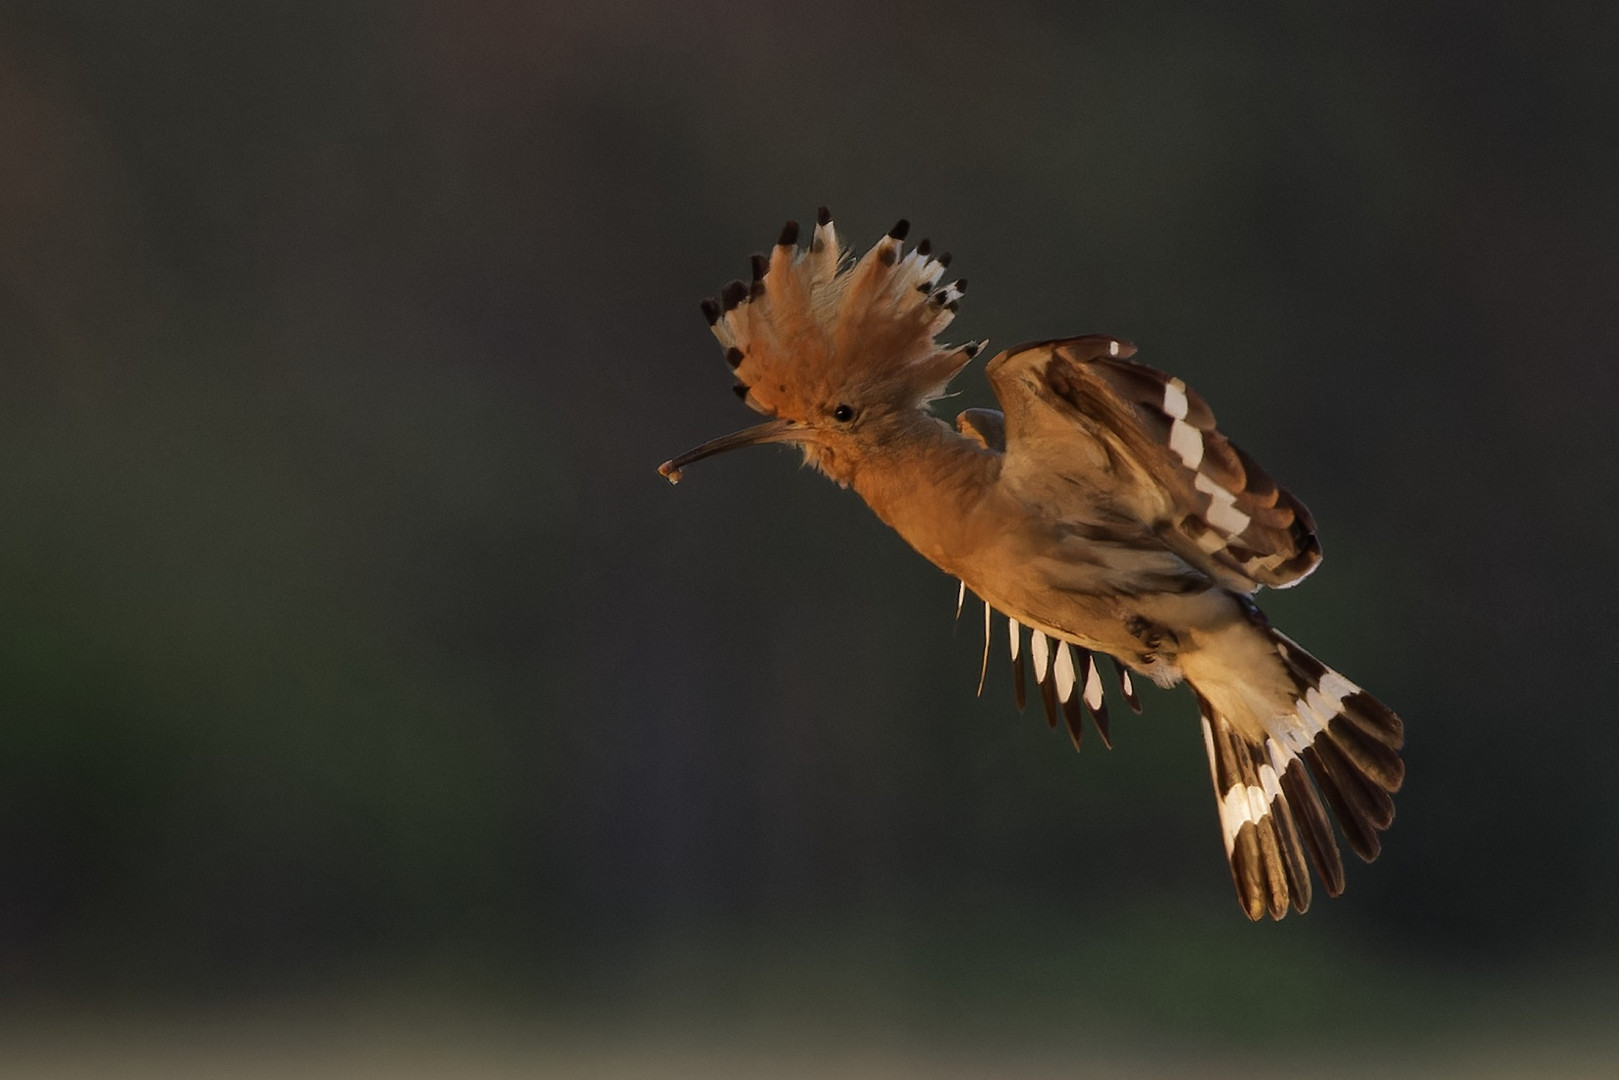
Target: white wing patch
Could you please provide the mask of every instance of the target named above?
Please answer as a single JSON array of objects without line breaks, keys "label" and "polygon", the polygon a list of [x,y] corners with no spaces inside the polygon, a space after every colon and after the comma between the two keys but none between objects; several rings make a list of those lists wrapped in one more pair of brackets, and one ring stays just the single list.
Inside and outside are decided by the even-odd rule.
[{"label": "white wing patch", "polygon": [[1203,460],[1204,446],[1202,435],[1197,429],[1182,419],[1177,418],[1172,421],[1169,444],[1171,449],[1189,469],[1196,470]]},{"label": "white wing patch", "polygon": [[1101,708],[1103,701],[1103,689],[1097,666],[1093,656],[1087,653],[1085,662],[1086,672],[1084,691],[1084,701],[1094,715]]},{"label": "white wing patch", "polygon": [[1234,507],[1235,496],[1204,473],[1198,472],[1194,478],[1194,487],[1210,496],[1211,504],[1205,516],[1210,524],[1234,537],[1244,531],[1251,520],[1250,516]]},{"label": "white wing patch", "polygon": [[1031,630],[1030,650],[1035,670],[1036,683],[1045,683],[1050,658],[1049,653],[1049,641],[1043,632],[1036,630]]},{"label": "white wing patch", "polygon": [[1076,678],[1071,651],[1065,643],[1059,643],[1056,651],[1054,669],[1057,694],[1060,701],[1067,702],[1071,697],[1075,686]]},{"label": "white wing patch", "polygon": [[1172,377],[1165,383],[1163,409],[1164,413],[1177,420],[1184,420],[1187,414],[1188,406],[1185,383],[1178,378]]}]

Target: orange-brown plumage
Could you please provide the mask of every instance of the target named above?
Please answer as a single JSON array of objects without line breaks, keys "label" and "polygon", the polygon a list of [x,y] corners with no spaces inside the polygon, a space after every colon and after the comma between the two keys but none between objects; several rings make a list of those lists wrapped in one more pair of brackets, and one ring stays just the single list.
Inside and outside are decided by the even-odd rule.
[{"label": "orange-brown plumage", "polygon": [[1009,643],[1020,681],[1027,651],[1053,727],[1060,709],[1077,748],[1085,709],[1107,739],[1107,718],[1094,651],[1114,657],[1127,701],[1136,707],[1130,671],[1167,686],[1185,680],[1197,698],[1226,851],[1243,910],[1252,919],[1308,908],[1311,868],[1334,896],[1344,884],[1327,806],[1357,854],[1372,859],[1394,813],[1389,795],[1403,783],[1403,726],[1393,712],[1271,628],[1249,596],[1262,587],[1287,587],[1313,572],[1322,557],[1308,510],[1217,429],[1210,406],[1178,379],[1132,361],[1134,345],[1102,334],[1048,341],[1012,349],[991,360],[986,372],[1003,411],[966,410],[951,428],[926,409],[980,347],[940,345],[936,337],[953,319],[965,282],[943,283],[947,258],[933,258],[924,244],[907,254],[904,221],[851,265],[824,210],[806,251],[791,222],[769,257],[755,257],[752,284],[732,283],[704,308],[749,405],[773,420],[698,448],[660,467],[673,482],[684,465],[721,450],[767,442],[794,442],[830,478],[853,489],[918,551],[983,598],[1009,619]]}]

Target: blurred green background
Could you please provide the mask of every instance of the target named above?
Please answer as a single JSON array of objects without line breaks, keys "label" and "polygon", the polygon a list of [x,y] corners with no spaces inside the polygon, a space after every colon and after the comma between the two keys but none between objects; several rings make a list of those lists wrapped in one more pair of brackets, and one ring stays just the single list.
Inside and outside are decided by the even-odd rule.
[{"label": "blurred green background", "polygon": [[[1619,1065],[1619,799],[1614,798],[1619,423],[1618,19],[1610,5],[997,3],[107,3],[13,0],[0,13],[0,1059],[10,1075],[710,1075],[986,1076],[1611,1075]],[[786,450],[759,450],[699,466],[673,491],[653,471],[663,458],[748,421],[695,305],[823,201],[860,247],[905,215],[974,283],[952,335],[993,344],[1092,331],[1120,334],[1206,395],[1230,433],[1313,508],[1329,558],[1304,588],[1265,598],[1272,619],[1407,718],[1409,780],[1379,863],[1351,866],[1349,892],[1281,925],[1248,925],[1233,900],[1189,695],[1146,690],[1147,715],[1116,721],[1115,750],[1076,755],[1033,714],[1015,714],[1002,661],[978,701],[976,617],[953,629],[954,584]],[[977,365],[947,409],[992,403]]]}]

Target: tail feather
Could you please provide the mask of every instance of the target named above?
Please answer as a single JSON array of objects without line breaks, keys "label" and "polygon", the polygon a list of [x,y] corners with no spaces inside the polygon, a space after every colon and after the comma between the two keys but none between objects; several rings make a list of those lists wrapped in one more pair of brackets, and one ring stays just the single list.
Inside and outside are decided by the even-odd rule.
[{"label": "tail feather", "polygon": [[1404,741],[1403,723],[1399,717],[1370,695],[1327,667],[1285,635],[1267,627],[1278,653],[1298,684],[1316,690],[1315,698],[1307,697],[1324,722],[1336,715],[1393,750],[1401,749]]},{"label": "tail feather", "polygon": [[1281,774],[1281,785],[1287,804],[1303,827],[1302,833],[1310,861],[1330,897],[1340,896],[1345,886],[1344,869],[1327,812],[1303,762],[1296,758],[1287,763]]},{"label": "tail feather", "polygon": [[1327,733],[1334,747],[1345,756],[1359,773],[1372,781],[1381,793],[1397,791],[1403,783],[1404,765],[1396,749],[1369,736],[1359,727],[1340,716],[1332,719],[1327,726]]},{"label": "tail feather", "polygon": [[[1289,894],[1293,908],[1301,914],[1307,911],[1312,899],[1312,890],[1306,854],[1285,787],[1280,784],[1282,794],[1272,802],[1271,810],[1275,823],[1278,844],[1283,854]],[[1273,917],[1280,917],[1280,913],[1272,912]]]},{"label": "tail feather", "polygon": [[[1256,834],[1263,877],[1263,896],[1265,907],[1272,919],[1281,919],[1288,910],[1290,898],[1278,827],[1277,804],[1281,797],[1278,780],[1267,765],[1256,767],[1255,754],[1241,752],[1250,749],[1239,742],[1234,731],[1226,729],[1226,741],[1235,758],[1250,801],[1250,809],[1258,818]],[[1253,800],[1256,790],[1263,801],[1255,804]],[[1266,773],[1261,784],[1260,768]],[[1259,918],[1250,908],[1250,918]]]},{"label": "tail feather", "polygon": [[1326,740],[1317,740],[1313,747],[1328,770],[1339,783],[1339,788],[1357,812],[1376,830],[1380,831],[1389,827],[1394,818],[1394,805],[1389,793],[1372,778],[1364,773],[1338,746],[1329,736]]},{"label": "tail feather", "polygon": [[1373,861],[1380,854],[1381,846],[1376,827],[1368,816],[1349,800],[1340,784],[1340,777],[1324,764],[1314,747],[1304,750],[1303,757],[1311,771],[1339,826],[1355,853],[1364,861]]},{"label": "tail feather", "polygon": [[[1380,833],[1393,823],[1393,795],[1404,782],[1403,725],[1397,715],[1274,629],[1250,605],[1247,618],[1236,619],[1180,657],[1182,670],[1196,697],[1224,843],[1239,901],[1249,919],[1282,919],[1288,911],[1307,912],[1313,899],[1312,875],[1333,898],[1345,889],[1345,870],[1333,821],[1354,853],[1369,862],[1381,853]],[[1022,623],[1008,618],[1008,641],[1018,707],[1025,706],[1025,670],[1031,669],[1050,727],[1057,729],[1060,716],[1076,749],[1082,744],[1082,715],[1088,708],[1105,745],[1110,745],[1108,717],[1096,657],[1091,651],[1030,626],[1026,649]],[[1123,695],[1132,708],[1140,709],[1128,671],[1115,659]]]},{"label": "tail feather", "polygon": [[1308,875],[1296,837],[1289,828],[1292,844],[1283,840],[1281,821],[1286,802],[1276,772],[1266,759],[1263,748],[1243,739],[1227,718],[1216,712],[1206,699],[1198,695],[1204,739],[1217,800],[1224,840],[1239,900],[1249,918],[1256,921],[1268,912],[1274,920],[1283,917],[1294,898],[1292,883],[1302,877],[1307,882],[1296,898],[1302,912],[1309,904]]},{"label": "tail feather", "polygon": [[[1332,897],[1344,889],[1344,868],[1330,821],[1334,818],[1353,852],[1370,862],[1381,852],[1379,833],[1393,823],[1394,807],[1391,796],[1404,782],[1404,766],[1397,752],[1403,743],[1403,725],[1394,713],[1269,626],[1248,624],[1267,637],[1276,658],[1255,671],[1239,671],[1234,685],[1196,687],[1205,740],[1226,848],[1241,906],[1251,919],[1283,917],[1289,906],[1302,913],[1311,901],[1310,867]],[[1258,702],[1284,700],[1291,704],[1264,708]]]}]

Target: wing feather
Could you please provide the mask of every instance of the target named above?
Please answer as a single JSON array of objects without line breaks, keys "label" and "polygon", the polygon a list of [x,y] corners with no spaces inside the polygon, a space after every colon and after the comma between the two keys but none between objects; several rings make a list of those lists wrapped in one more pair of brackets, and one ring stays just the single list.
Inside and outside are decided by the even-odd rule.
[{"label": "wing feather", "polygon": [[1025,346],[1000,354],[986,371],[1005,413],[1006,477],[1047,499],[1069,486],[1084,492],[1074,505],[1109,507],[1115,520],[1134,521],[1194,567],[1228,587],[1248,593],[1261,586],[1286,587],[1308,575],[1322,559],[1309,511],[1218,429],[1210,406],[1181,380],[1130,360],[1135,346],[1115,338],[1094,335]]}]

